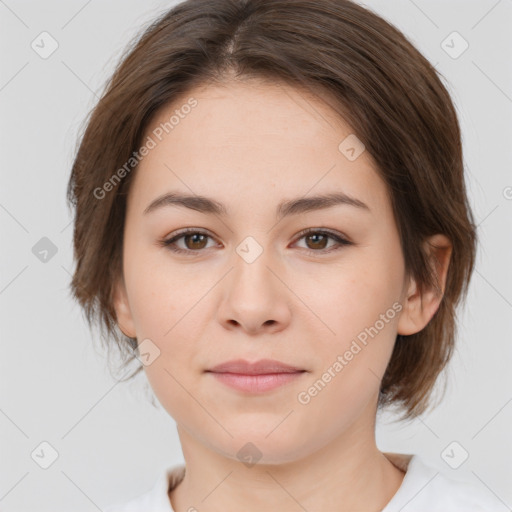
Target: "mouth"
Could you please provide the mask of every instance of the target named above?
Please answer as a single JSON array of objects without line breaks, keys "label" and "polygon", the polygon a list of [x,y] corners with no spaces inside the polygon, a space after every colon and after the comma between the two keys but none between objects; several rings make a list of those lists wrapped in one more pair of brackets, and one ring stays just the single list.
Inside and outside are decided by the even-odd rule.
[{"label": "mouth", "polygon": [[242,359],[236,359],[222,363],[205,371],[216,373],[229,373],[249,375],[282,374],[280,373],[293,373],[306,371],[305,369],[295,366],[289,365],[277,360],[263,359],[252,363]]},{"label": "mouth", "polygon": [[216,380],[226,385],[239,391],[250,393],[259,393],[269,391],[296,380],[308,371],[307,370],[294,366],[289,365],[275,360],[262,360],[252,363],[242,360],[233,360],[216,366],[206,371],[206,373],[210,373]]}]

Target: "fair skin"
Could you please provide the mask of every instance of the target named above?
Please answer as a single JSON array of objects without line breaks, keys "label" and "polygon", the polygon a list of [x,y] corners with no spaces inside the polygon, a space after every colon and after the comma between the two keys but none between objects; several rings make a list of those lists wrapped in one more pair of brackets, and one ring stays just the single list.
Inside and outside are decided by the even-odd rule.
[{"label": "fair skin", "polygon": [[[412,334],[424,328],[438,308],[441,296],[432,290],[417,291],[415,280],[406,276],[398,233],[386,188],[367,150],[351,162],[337,147],[353,131],[320,99],[282,84],[228,82],[223,86],[200,87],[158,113],[146,135],[193,96],[199,104],[142,159],[129,192],[123,246],[123,278],[116,287],[115,306],[119,326],[126,335],[151,340],[161,353],[145,370],[156,397],[176,422],[186,464],[186,478],[168,495],[175,512],[195,507],[202,512],[278,510],[282,512],[326,510],[377,512],[383,508],[399,488],[404,476],[376,447],[374,431],[379,386],[398,334]],[[247,360],[274,359],[308,370],[282,387],[260,394],[249,394],[228,387],[204,371],[217,364],[239,358]],[[299,403],[297,395],[314,384],[350,346],[358,334],[374,324],[396,302],[403,307],[308,404]],[[341,191],[363,202],[368,208],[342,204],[276,218],[276,207],[281,201]],[[210,197],[226,206],[226,215],[203,212],[170,204],[144,213],[152,201],[170,191]],[[440,234],[431,239],[439,248],[432,253],[443,290],[450,253],[449,241]],[[241,257],[236,248],[250,235],[263,251],[251,264]],[[172,238],[181,228],[196,228],[208,236],[190,235],[173,243],[187,253],[176,253],[158,242]],[[257,464],[247,467],[236,454],[249,441],[263,454]],[[343,246],[330,237],[324,240],[321,228],[352,242]],[[308,236],[299,234],[303,229],[312,229]]]}]

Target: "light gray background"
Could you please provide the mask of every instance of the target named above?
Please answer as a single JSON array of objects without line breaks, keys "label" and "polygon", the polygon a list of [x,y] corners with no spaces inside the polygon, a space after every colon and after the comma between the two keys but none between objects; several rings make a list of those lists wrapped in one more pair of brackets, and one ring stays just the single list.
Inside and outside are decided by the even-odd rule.
[{"label": "light gray background", "polygon": [[[148,489],[164,467],[183,461],[174,422],[159,405],[157,410],[149,404],[144,374],[132,384],[118,384],[109,374],[103,355],[93,348],[92,337],[78,307],[69,298],[67,289],[72,268],[71,218],[65,202],[65,192],[79,128],[125,47],[142,25],[175,3],[160,1],[32,1],[0,0],[1,65],[0,70],[1,183],[0,198],[1,253],[0,268],[1,347],[0,364],[0,511],[100,511],[106,504],[127,499]],[[511,334],[512,324],[512,221],[511,127],[512,123],[512,1],[371,0],[365,4],[399,27],[441,72],[457,106],[462,127],[470,197],[477,221],[480,240],[477,264],[465,310],[461,310],[458,349],[450,365],[446,400],[434,412],[407,424],[390,424],[391,415],[384,414],[376,432],[381,450],[420,454],[444,471],[469,479],[496,496],[497,511],[512,509],[512,449],[510,439],[512,420]],[[30,46],[42,31],[48,31],[60,46],[48,59],[42,59]],[[456,60],[447,54],[440,43],[455,30],[469,43],[469,48]],[[450,468],[440,454],[454,440],[470,455],[458,470]],[[30,456],[45,440],[58,452],[58,459],[44,470]],[[48,237],[59,251],[44,264],[31,251],[42,237]],[[461,457],[458,445],[453,456]]]}]

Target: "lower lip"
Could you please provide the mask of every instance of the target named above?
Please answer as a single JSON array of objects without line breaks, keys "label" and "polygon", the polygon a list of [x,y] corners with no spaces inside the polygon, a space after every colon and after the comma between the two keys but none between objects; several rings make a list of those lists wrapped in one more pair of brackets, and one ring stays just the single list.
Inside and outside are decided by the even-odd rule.
[{"label": "lower lip", "polygon": [[254,375],[227,373],[221,373],[209,372],[217,379],[226,385],[238,390],[246,392],[263,392],[272,390],[297,379],[299,377],[306,372],[283,373]]}]

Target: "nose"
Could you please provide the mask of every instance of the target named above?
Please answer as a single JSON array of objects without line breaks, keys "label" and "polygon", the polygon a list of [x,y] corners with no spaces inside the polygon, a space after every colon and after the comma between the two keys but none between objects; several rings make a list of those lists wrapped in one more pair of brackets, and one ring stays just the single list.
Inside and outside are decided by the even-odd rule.
[{"label": "nose", "polygon": [[228,330],[239,329],[250,335],[255,335],[259,333],[272,333],[281,331],[289,325],[291,317],[291,292],[282,281],[286,282],[276,265],[271,263],[264,253],[254,261],[249,263],[237,256],[234,260],[234,268],[223,280],[222,298],[218,310],[218,320]]}]

